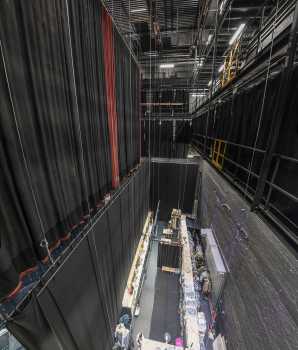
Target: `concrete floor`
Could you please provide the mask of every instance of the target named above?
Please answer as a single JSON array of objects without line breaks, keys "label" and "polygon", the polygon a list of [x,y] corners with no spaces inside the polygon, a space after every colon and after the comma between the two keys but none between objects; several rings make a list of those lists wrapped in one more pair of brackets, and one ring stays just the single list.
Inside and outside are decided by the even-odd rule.
[{"label": "concrete floor", "polygon": [[[212,227],[216,235],[230,271],[224,291],[222,321],[223,319],[223,329],[229,350],[293,350],[298,349],[298,261],[296,256],[256,214],[249,211],[249,207],[240,195],[232,188],[230,184],[205,162],[203,166],[202,197],[203,210],[202,220],[204,227]],[[238,232],[237,225],[244,227],[245,233]]]},{"label": "concrete floor", "polygon": [[137,333],[142,332],[145,338],[149,338],[150,333],[151,321],[154,303],[155,285],[157,271],[158,241],[153,241],[152,244],[148,259],[147,266],[146,278],[144,283],[140,300],[140,314],[135,320],[133,331],[133,338],[135,341]]},{"label": "concrete floor", "polygon": [[[133,329],[133,338],[135,341],[137,333],[142,332],[144,337],[160,341],[164,341],[164,333],[169,332],[174,339],[178,336],[180,336],[180,324],[178,312],[179,292],[178,276],[159,271],[157,270],[158,247],[158,242],[156,239],[152,244],[148,259],[146,270],[146,278],[144,283],[140,300],[140,315],[135,319]],[[158,223],[157,236],[159,238],[165,223]]]}]

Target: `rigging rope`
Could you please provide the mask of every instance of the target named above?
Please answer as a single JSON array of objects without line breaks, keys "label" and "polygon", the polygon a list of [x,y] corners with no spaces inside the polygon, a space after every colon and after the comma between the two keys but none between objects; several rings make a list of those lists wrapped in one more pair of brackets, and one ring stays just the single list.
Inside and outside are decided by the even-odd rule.
[{"label": "rigging rope", "polygon": [[254,161],[255,156],[255,152],[259,137],[259,135],[263,118],[265,103],[267,92],[268,83],[270,76],[270,72],[273,49],[274,41],[274,36],[276,28],[276,24],[277,20],[279,5],[279,0],[277,2],[274,21],[272,34],[271,37],[271,44],[266,77],[263,95],[260,114],[257,130],[257,131],[254,143],[253,151],[251,159],[249,166],[248,176],[245,188],[244,197],[247,197],[248,193],[248,189]]},{"label": "rigging rope", "polygon": [[[157,67],[158,63],[157,62],[157,55],[156,53],[155,57],[154,74],[154,80],[155,94],[159,93],[158,94],[158,101],[161,102],[162,97],[161,88],[162,84],[160,82],[160,69],[158,72],[158,76],[157,76],[159,84],[159,89],[157,89],[156,79]],[[156,203],[160,202],[160,198],[159,185],[160,185],[159,181],[159,177],[160,163],[154,163],[154,168],[157,167],[157,182],[156,180],[157,186],[157,199]],[[162,124],[161,120],[155,120],[154,125],[155,125],[154,132],[157,131],[157,132],[160,138],[161,135],[162,129]],[[160,144],[158,148],[158,152],[157,156],[161,158],[161,151]],[[154,41],[155,45],[155,52],[157,53],[157,43],[156,36]],[[161,110],[161,104],[160,104],[158,109],[160,114]],[[154,134],[154,142],[155,142],[156,137]]]},{"label": "rigging rope", "polygon": [[[130,104],[130,120],[131,118],[130,127],[130,135],[131,151],[133,154],[133,121],[134,123],[133,117],[134,109],[133,111],[132,98],[132,89],[131,82],[132,68],[131,55],[129,55],[129,77],[130,101],[129,106]],[[129,0],[129,44],[130,48],[132,48],[132,44],[131,31],[132,28],[131,23],[131,0]],[[133,161],[132,160],[131,166],[133,165]]]},{"label": "rigging rope", "polygon": [[[74,89],[75,93],[76,109],[79,137],[81,158],[83,169],[83,176],[85,191],[85,199],[87,203],[88,213],[86,217],[90,221],[86,223],[90,226],[90,231],[93,245],[96,258],[97,266],[94,263],[93,258],[92,260],[95,272],[98,285],[98,291],[100,295],[100,285],[104,285],[104,280],[101,271],[99,267],[100,266],[99,261],[99,256],[95,240],[94,233],[94,229],[93,218],[91,214],[89,199],[87,179],[85,164],[83,144],[82,136],[79,113],[78,101],[76,83],[74,69],[74,64],[72,43],[72,39],[70,30],[69,7],[68,0],[65,0],[66,2],[69,41],[70,45],[71,61],[73,80]],[[110,314],[107,306],[105,303],[101,302],[102,307],[105,311],[107,315],[110,328],[108,327],[111,334],[113,340],[114,333],[112,327],[112,323]],[[89,245],[90,244],[89,237],[87,237]],[[101,11],[106,11],[103,7]]]}]

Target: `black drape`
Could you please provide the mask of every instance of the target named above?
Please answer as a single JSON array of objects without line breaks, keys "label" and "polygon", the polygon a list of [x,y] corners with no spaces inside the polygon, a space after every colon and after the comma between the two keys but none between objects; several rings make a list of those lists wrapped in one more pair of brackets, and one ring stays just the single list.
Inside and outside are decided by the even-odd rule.
[{"label": "black drape", "polygon": [[[12,1],[0,1],[0,38],[1,42],[0,63],[0,153],[1,179],[0,183],[1,199],[0,209],[1,231],[0,264],[0,300],[20,285],[20,275],[48,257],[47,250],[40,243],[46,238],[50,248],[58,245],[60,241],[71,238],[71,234],[78,225],[84,225],[95,212],[105,194],[111,190],[111,167],[109,133],[106,105],[101,17],[102,6],[99,1],[47,0]],[[130,70],[116,72],[117,82],[121,83],[122,74],[126,92],[130,83],[132,96],[131,103],[118,113],[119,125],[119,140],[120,160],[123,178],[139,161],[139,100],[138,96],[139,80],[139,69],[133,62]],[[120,47],[118,56],[124,56],[126,65],[130,59],[128,50],[115,32],[116,47]],[[117,88],[117,99],[121,99],[122,89]],[[121,104],[126,104],[126,95]]]},{"label": "black drape", "polygon": [[152,157],[181,158],[186,158],[188,153],[190,143],[192,134],[192,128],[189,121],[170,121],[154,119],[150,121],[150,128],[149,125],[149,120],[143,121],[142,130],[143,134],[142,143],[142,156],[148,156],[149,152],[149,128],[150,130],[150,152]]},{"label": "black drape", "polygon": [[159,220],[166,221],[170,220],[171,213],[173,208],[180,209],[185,213],[190,214],[192,213],[195,194],[196,183],[198,174],[198,164],[194,163],[189,163],[177,162],[164,162],[166,163],[158,162],[153,162],[151,166],[151,188],[150,192],[151,206],[151,210],[156,210],[158,202],[160,200],[159,213]]}]

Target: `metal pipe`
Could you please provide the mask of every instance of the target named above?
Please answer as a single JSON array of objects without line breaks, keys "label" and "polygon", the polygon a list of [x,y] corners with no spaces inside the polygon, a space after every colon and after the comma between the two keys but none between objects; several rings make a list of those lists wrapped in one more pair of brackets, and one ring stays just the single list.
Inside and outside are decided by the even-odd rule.
[{"label": "metal pipe", "polygon": [[268,207],[272,192],[272,185],[274,182],[279,169],[280,162],[280,158],[278,157],[276,161],[273,173],[271,179],[269,187],[269,189],[266,200],[265,207],[265,211]]},{"label": "metal pipe", "polygon": [[167,102],[162,102],[158,103],[154,102],[149,102],[147,103],[141,103],[141,106],[181,106],[185,105],[185,103],[181,103]]}]

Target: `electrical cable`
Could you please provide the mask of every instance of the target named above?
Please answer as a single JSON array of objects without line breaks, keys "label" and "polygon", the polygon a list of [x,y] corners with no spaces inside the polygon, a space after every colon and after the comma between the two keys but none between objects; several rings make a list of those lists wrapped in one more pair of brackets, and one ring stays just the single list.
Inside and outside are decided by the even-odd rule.
[{"label": "electrical cable", "polygon": [[[156,81],[156,71],[159,84],[158,88],[157,89],[156,82],[155,85],[156,91],[158,91],[158,101],[161,102],[162,96],[162,89],[161,91],[162,85],[162,79],[160,83],[160,71],[159,69],[157,73],[157,65],[158,67],[157,59],[157,55],[155,55],[155,63],[154,68],[155,66],[154,77],[154,81],[155,83]],[[160,200],[160,180],[159,175],[160,169],[160,165],[159,163],[152,165],[155,167],[156,165],[157,169],[157,202],[156,200],[157,206]],[[162,121],[160,120],[158,121],[156,120],[158,126],[154,128],[154,133],[157,129],[158,133],[159,139],[161,138],[162,128]],[[158,157],[161,157],[161,146],[159,142],[158,149]],[[155,36],[155,42],[154,40],[155,48],[155,52],[157,52],[157,41]],[[161,113],[161,105],[160,103],[158,107],[159,113],[160,115]],[[156,138],[154,134],[154,136],[154,141]],[[156,12],[155,15],[156,17]]]},{"label": "electrical cable", "polygon": [[[88,191],[87,177],[85,165],[84,153],[82,135],[79,115],[79,111],[77,93],[76,83],[74,69],[74,64],[72,44],[72,38],[70,29],[69,8],[68,0],[64,0],[66,1],[66,6],[68,26],[68,31],[70,47],[71,58],[71,62],[73,77],[73,83],[75,94],[76,108],[76,112],[78,128],[79,139],[80,145],[81,160],[83,168],[83,177],[85,189],[85,193],[88,210],[87,219],[89,219],[89,223],[87,220],[87,224],[91,226],[90,229],[91,235],[96,257],[98,267],[99,265],[99,257],[95,240],[94,233],[93,216],[92,218],[90,207]],[[98,281],[98,277],[97,275],[99,271],[99,277],[102,284],[103,280],[99,268],[95,266],[93,259],[92,260],[96,276]],[[105,304],[101,302],[103,309],[106,310],[106,315],[107,313],[110,328],[112,324],[108,308]],[[111,327],[110,330],[113,340],[113,331]],[[98,283],[98,288],[100,288],[100,283]],[[100,293],[98,289],[99,295]],[[88,241],[89,244],[89,238]]]}]

